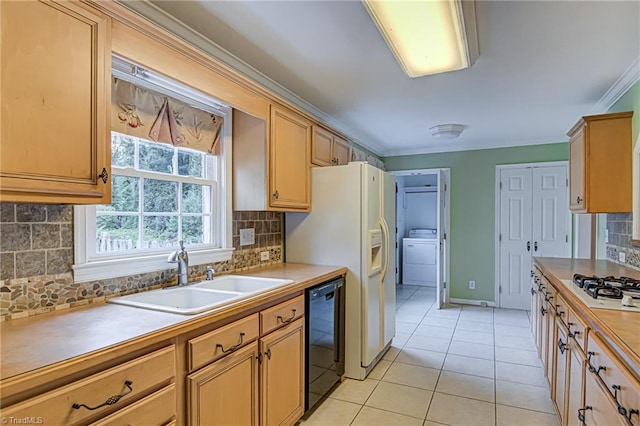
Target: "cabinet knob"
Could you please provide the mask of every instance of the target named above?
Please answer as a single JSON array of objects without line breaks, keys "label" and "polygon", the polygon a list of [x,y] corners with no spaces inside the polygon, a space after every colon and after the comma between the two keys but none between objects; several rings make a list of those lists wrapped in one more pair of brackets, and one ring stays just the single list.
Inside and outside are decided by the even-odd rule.
[{"label": "cabinet knob", "polygon": [[279,197],[279,193],[277,190],[272,194],[275,199],[278,199]]},{"label": "cabinet knob", "polygon": [[579,195],[576,200],[577,204],[582,204],[583,200]]},{"label": "cabinet knob", "polygon": [[109,176],[107,171],[106,168],[103,168],[102,172],[97,176],[102,179],[103,183],[107,184],[108,176]]}]

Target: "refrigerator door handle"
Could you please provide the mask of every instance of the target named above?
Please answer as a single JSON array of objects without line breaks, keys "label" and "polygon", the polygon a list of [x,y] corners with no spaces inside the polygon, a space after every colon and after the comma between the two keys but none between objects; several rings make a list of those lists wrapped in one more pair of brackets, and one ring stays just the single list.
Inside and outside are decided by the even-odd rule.
[{"label": "refrigerator door handle", "polygon": [[389,249],[390,245],[389,236],[389,229],[383,216],[380,219],[380,224],[385,241],[385,254],[384,263],[382,267],[381,274],[381,283],[384,279],[388,268],[389,258]]}]

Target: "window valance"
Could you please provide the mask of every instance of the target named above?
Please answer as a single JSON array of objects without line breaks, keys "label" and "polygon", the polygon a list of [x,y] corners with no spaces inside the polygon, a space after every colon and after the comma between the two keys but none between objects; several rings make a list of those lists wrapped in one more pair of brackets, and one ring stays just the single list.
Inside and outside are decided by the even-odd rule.
[{"label": "window valance", "polygon": [[128,82],[114,77],[112,83],[111,129],[117,132],[140,138],[153,140],[157,142],[170,144],[175,146],[202,151],[216,155],[220,154],[220,139],[223,117],[199,109],[165,95],[144,89]]}]

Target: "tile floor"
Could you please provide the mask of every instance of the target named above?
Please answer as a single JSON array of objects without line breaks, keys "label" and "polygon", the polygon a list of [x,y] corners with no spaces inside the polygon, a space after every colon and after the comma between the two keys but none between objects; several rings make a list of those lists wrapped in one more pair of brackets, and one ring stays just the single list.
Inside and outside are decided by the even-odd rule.
[{"label": "tile floor", "polygon": [[432,289],[404,285],[397,288],[397,310],[396,335],[392,346],[366,380],[362,381],[348,379],[336,387],[318,407],[301,421],[301,426],[316,425],[485,425],[559,425],[530,332],[527,311],[522,311],[454,305],[440,311],[434,307],[435,293]]}]

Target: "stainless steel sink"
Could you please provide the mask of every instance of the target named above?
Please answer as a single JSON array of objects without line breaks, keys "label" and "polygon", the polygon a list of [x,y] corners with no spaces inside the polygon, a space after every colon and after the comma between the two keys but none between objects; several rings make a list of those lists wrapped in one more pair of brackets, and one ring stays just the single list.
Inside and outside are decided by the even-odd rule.
[{"label": "stainless steel sink", "polygon": [[244,298],[244,294],[237,292],[208,290],[189,287],[181,287],[177,288],[155,290],[109,299],[108,302],[112,303],[166,312],[190,315],[212,310],[230,302]]},{"label": "stainless steel sink", "polygon": [[262,292],[293,283],[292,280],[245,276],[227,275],[214,278],[213,280],[203,281],[191,285],[195,288],[223,291],[236,292],[245,294]]}]

